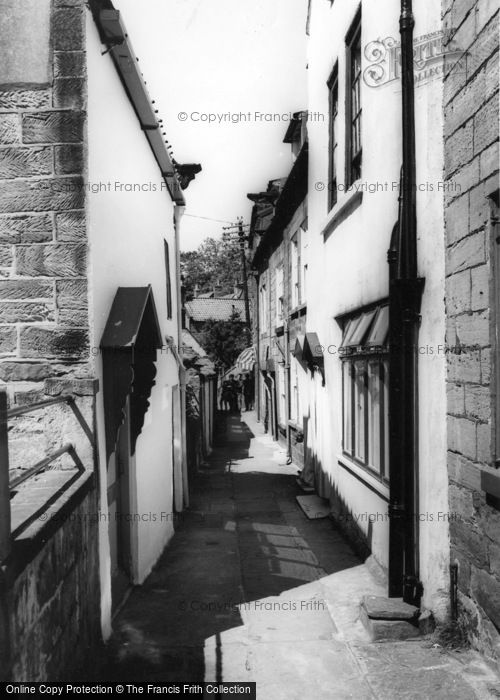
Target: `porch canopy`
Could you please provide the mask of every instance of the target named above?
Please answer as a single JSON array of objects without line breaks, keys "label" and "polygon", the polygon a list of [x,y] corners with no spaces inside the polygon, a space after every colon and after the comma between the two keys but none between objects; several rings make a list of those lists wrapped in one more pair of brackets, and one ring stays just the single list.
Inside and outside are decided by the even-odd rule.
[{"label": "porch canopy", "polygon": [[103,386],[105,419],[106,453],[108,461],[115,448],[119,429],[124,419],[126,403],[129,397],[130,410],[131,454],[135,453],[136,440],[142,429],[156,372],[155,363],[158,349],[162,347],[162,338],[151,286],[143,287],[119,287],[114,298],[100,344],[103,364]]}]

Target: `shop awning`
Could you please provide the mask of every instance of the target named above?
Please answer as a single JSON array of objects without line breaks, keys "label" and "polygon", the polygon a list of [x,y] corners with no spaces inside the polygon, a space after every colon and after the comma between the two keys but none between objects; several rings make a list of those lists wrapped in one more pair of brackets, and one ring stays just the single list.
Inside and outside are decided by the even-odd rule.
[{"label": "shop awning", "polygon": [[250,371],[253,367],[256,362],[256,355],[254,346],[250,346],[241,352],[236,361],[235,367],[245,371]]}]

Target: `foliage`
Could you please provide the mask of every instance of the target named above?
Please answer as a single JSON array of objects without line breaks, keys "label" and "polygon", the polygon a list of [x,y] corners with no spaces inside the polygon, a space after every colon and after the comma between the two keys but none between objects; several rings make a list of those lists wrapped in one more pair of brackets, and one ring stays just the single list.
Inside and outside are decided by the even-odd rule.
[{"label": "foliage", "polygon": [[232,294],[235,284],[241,284],[242,278],[241,252],[238,239],[233,237],[225,237],[221,239],[207,238],[195,251],[181,252],[180,261],[187,301],[194,296],[195,287],[198,286],[198,293],[211,292],[216,286],[216,296],[226,296]]},{"label": "foliage", "polygon": [[238,312],[235,310],[227,321],[207,321],[204,325],[203,331],[199,333],[197,338],[200,343],[216,366],[217,370],[225,371],[233,366],[239,354],[249,345],[250,341],[249,334]]}]

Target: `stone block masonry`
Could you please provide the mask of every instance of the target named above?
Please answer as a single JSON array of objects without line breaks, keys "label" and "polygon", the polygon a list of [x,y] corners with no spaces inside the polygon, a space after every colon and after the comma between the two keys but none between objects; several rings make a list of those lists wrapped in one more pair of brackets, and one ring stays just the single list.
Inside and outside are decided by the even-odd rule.
[{"label": "stone block masonry", "polygon": [[[10,406],[27,404],[64,393],[73,394],[79,410],[92,430],[95,422],[95,393],[89,343],[87,220],[85,208],[86,130],[86,101],[85,0],[25,0],[21,3],[0,0],[0,14],[8,18],[8,31],[1,37],[0,60],[3,70],[0,100],[0,383],[7,385]],[[50,514],[63,517],[42,523],[37,519],[13,541],[11,556],[1,564],[6,577],[6,614],[10,635],[7,667],[0,669],[0,677],[16,681],[69,681],[90,654],[95,653],[100,640],[100,596],[98,544],[98,496],[91,473],[79,478],[86,485],[68,497],[58,491]],[[72,442],[89,473],[95,468],[93,447],[68,406],[59,404],[11,421],[9,436],[10,465],[15,476],[66,442]],[[56,469],[75,468],[65,456],[53,464],[54,470],[24,484],[23,497],[30,508],[44,489],[40,482],[49,475],[63,477]]]},{"label": "stone block masonry", "polygon": [[[38,28],[19,8],[12,17],[12,37],[6,37],[5,53],[12,65],[0,99],[0,360],[2,381],[9,383],[11,398],[23,391],[35,396],[36,382],[43,380],[36,368],[38,364],[50,373],[52,366],[56,377],[62,374],[84,376],[90,374],[88,346],[87,248],[84,181],[85,164],[86,80],[85,28],[85,5],[83,0],[67,2],[46,2],[37,4]],[[8,56],[17,56],[15,32],[17,24],[26,35],[26,57],[13,60]],[[37,52],[48,57],[49,72],[40,72],[29,56]]]},{"label": "stone block masonry", "polygon": [[453,69],[444,79],[444,179],[460,183],[460,189],[445,199],[447,345],[455,350],[447,355],[449,508],[457,517],[450,523],[451,563],[458,565],[459,618],[473,644],[500,666],[500,518],[499,501],[481,490],[481,475],[484,470],[496,474],[495,425],[500,419],[495,414],[492,368],[495,364],[494,326],[498,313],[495,290],[500,280],[493,253],[496,237],[494,217],[498,210],[498,113],[499,17],[498,4],[487,0],[446,0],[443,4],[443,23],[450,39],[465,52],[466,70],[457,75]]},{"label": "stone block masonry", "polygon": [[95,555],[98,545],[98,526],[96,493],[93,488],[79,503],[72,504],[72,513],[61,514],[59,526],[32,560],[24,562],[23,572],[17,577],[9,593],[10,610],[9,621],[11,644],[11,679],[18,682],[35,681],[71,681],[100,644],[99,587],[98,559]]}]

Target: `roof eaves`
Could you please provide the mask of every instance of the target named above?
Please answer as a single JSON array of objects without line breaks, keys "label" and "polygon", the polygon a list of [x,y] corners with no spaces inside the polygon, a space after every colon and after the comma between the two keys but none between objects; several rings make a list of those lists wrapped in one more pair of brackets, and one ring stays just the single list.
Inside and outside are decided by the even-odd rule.
[{"label": "roof eaves", "polygon": [[261,237],[253,257],[252,264],[254,268],[258,266],[264,258],[265,251],[269,249],[275,240],[279,240],[298,207],[307,195],[308,155],[308,142],[306,141],[302,147],[283,188],[275,208],[275,214],[268,228]]},{"label": "roof eaves", "polygon": [[107,0],[98,2],[94,1],[91,6],[93,16],[98,28],[101,39],[108,47],[118,74],[145,134],[171,197],[176,204],[184,206],[185,202],[178,175],[165,145],[150,97],[139,69],[137,60],[127,34],[126,28],[121,18],[119,11],[115,9],[111,1]]}]

